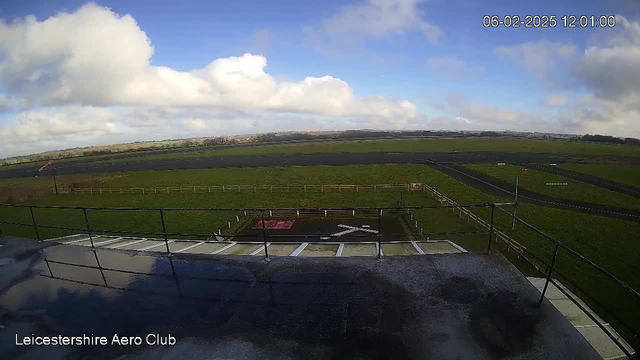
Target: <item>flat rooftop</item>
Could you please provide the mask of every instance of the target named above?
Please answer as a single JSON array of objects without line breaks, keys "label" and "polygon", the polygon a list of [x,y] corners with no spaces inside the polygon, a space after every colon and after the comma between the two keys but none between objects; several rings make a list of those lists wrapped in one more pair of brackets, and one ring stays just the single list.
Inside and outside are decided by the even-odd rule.
[{"label": "flat rooftop", "polygon": [[[0,267],[1,287],[0,304],[0,358],[62,358],[66,356],[95,356],[99,358],[113,358],[129,353],[127,359],[173,359],[211,357],[226,359],[342,359],[425,359],[429,358],[500,359],[599,359],[598,354],[561,313],[547,301],[537,308],[540,293],[517,269],[501,256],[465,253],[415,256],[365,257],[274,257],[269,261],[255,256],[176,254],[170,257],[158,253],[100,249],[50,243],[50,247],[26,253],[15,250],[28,240],[8,238],[0,249],[0,258],[15,257]],[[177,345],[169,347],[15,347],[15,336],[63,334],[73,336],[84,333],[112,337],[114,333],[129,336],[151,333],[170,334],[177,338]]]}]

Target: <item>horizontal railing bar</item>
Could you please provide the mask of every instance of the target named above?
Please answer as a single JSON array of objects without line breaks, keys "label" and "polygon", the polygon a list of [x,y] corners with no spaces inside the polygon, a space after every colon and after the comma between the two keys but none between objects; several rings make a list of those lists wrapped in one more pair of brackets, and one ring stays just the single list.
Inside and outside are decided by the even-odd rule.
[{"label": "horizontal railing bar", "polygon": [[534,226],[502,209],[498,207],[498,209],[533,230],[540,234],[544,237],[552,241],[560,247],[566,250],[571,254],[577,257],[586,263],[590,265],[595,269],[609,278],[615,282],[626,290],[631,293],[639,299],[640,299],[640,294],[635,290],[612,274],[602,268],[593,262],[561,242],[554,239],[549,235],[540,230]]},{"label": "horizontal railing bar", "polygon": [[[445,205],[423,206],[382,207],[359,207],[337,208],[247,208],[148,208],[116,207],[112,208],[104,207],[55,206],[39,205],[3,204],[0,206],[5,207],[35,208],[42,209],[71,209],[82,210],[127,211],[205,211],[220,212],[243,211],[303,211],[322,210],[347,211],[383,210],[428,209],[453,208],[465,208],[490,207],[494,205],[488,202],[483,204],[463,205]],[[516,203],[504,203],[501,205],[512,205]]]}]

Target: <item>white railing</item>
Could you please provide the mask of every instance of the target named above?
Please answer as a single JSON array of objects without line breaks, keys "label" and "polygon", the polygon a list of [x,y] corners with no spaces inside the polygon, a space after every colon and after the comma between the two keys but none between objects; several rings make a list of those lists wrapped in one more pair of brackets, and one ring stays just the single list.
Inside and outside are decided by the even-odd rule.
[{"label": "white railing", "polygon": [[288,184],[286,185],[221,185],[199,186],[135,187],[104,187],[96,188],[92,187],[84,188],[64,188],[60,190],[61,193],[86,194],[156,194],[185,193],[242,192],[371,192],[394,191],[411,191],[416,189],[410,184],[323,184],[295,185]]}]

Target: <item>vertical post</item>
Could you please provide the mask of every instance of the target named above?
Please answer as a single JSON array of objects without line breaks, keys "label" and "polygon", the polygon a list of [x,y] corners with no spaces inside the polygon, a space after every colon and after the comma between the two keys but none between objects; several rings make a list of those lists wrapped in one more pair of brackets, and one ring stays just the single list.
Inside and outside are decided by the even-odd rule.
[{"label": "vertical post", "polygon": [[29,207],[32,220],[32,221],[36,235],[38,241],[42,240],[40,238],[40,237],[36,222],[33,211],[33,207],[31,206]]},{"label": "vertical post", "polygon": [[51,270],[48,260],[48,259],[45,258],[45,262],[50,273],[50,276],[53,278],[54,277]]},{"label": "vertical post", "polygon": [[547,273],[545,285],[541,294],[540,301],[539,299],[538,305],[542,305],[541,304],[543,300],[549,283],[552,276],[552,274],[555,264],[559,248],[559,244],[557,243],[556,243],[553,256],[552,259],[549,269],[548,273]]},{"label": "vertical post", "polygon": [[380,209],[378,209],[378,232],[377,237],[378,251],[377,255],[378,259],[381,259],[381,247],[382,227],[382,210]]},{"label": "vertical post", "polygon": [[91,230],[88,218],[87,209],[85,208],[83,208],[83,213],[86,227],[88,235],[89,235],[92,248],[92,249],[96,249],[95,248],[93,241]]},{"label": "vertical post", "polygon": [[168,244],[168,239],[164,217],[164,209],[161,208],[160,210],[159,208],[161,220],[163,233],[165,242],[166,250],[168,255],[171,255],[170,250]]},{"label": "vertical post", "polygon": [[264,217],[264,210],[262,210],[261,213],[261,218],[262,228],[264,247],[265,255],[265,259],[269,259],[268,252],[267,239],[267,235]]},{"label": "vertical post", "polygon": [[57,168],[54,164],[53,169],[53,176],[54,182],[55,194],[58,195],[59,193],[57,183],[56,177],[57,169]]},{"label": "vertical post", "polygon": [[515,228],[516,218],[517,205],[518,197],[518,190],[519,180],[519,176],[516,176],[515,192],[515,196],[514,203],[515,201],[514,208],[512,224],[512,230],[516,229]]},{"label": "vertical post", "polygon": [[494,218],[495,208],[495,204],[491,204],[491,214],[490,227],[488,244],[488,248],[487,252],[490,252],[491,248],[492,239],[494,230]]}]

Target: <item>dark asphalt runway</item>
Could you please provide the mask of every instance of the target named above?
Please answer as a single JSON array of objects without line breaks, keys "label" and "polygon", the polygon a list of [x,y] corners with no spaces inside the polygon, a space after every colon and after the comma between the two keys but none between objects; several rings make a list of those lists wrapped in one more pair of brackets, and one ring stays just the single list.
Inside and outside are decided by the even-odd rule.
[{"label": "dark asphalt runway", "polygon": [[622,184],[598,177],[561,168],[538,164],[531,164],[523,163],[523,165],[533,169],[543,171],[554,174],[602,187],[606,189],[619,192],[638,198],[640,198],[640,189],[626,184]]},{"label": "dark asphalt runway", "polygon": [[[625,220],[640,221],[640,210],[621,208],[612,206],[583,202],[573,201],[549,196],[533,192],[520,188],[518,191],[518,202],[532,203],[538,205],[570,210],[585,213],[622,219]],[[507,201],[513,201],[514,197],[514,185],[476,171],[454,164],[442,164],[432,163],[430,166],[482,191],[504,197]]]},{"label": "dark asphalt runway", "polygon": [[[94,164],[87,161],[58,164],[58,175],[123,172],[151,170],[163,170],[217,168],[243,168],[291,166],[397,164],[422,164],[429,165],[481,190],[510,198],[513,196],[513,186],[491,177],[454,164],[460,163],[489,162],[501,162],[517,164],[526,164],[532,168],[555,173],[594,185],[640,198],[640,189],[599,178],[550,167],[540,164],[559,163],[608,163],[632,165],[640,165],[640,158],[619,156],[588,156],[563,154],[537,153],[465,152],[426,152],[410,153],[332,153],[213,157],[186,159],[175,159]],[[541,205],[628,220],[640,220],[640,211],[590,203],[555,198],[521,189],[519,196],[520,201]],[[22,168],[0,171],[0,178],[10,178],[33,177],[37,174],[38,165],[31,168]],[[149,155],[149,151],[142,154]]]},{"label": "dark asphalt runway", "polygon": [[[359,165],[397,163],[422,164],[432,161],[443,163],[488,162],[560,163],[570,162],[575,163],[583,162],[588,163],[610,163],[634,165],[640,165],[640,158],[616,156],[600,157],[587,157],[563,154],[535,153],[462,152],[410,152],[406,153],[330,153],[245,156],[211,157],[187,159],[174,159],[94,164],[87,162],[58,163],[58,174],[73,174],[119,172],[154,170],[192,169],[207,168],[240,168],[286,166],[345,165]],[[36,176],[40,163],[32,167],[20,168],[0,171],[0,178],[15,178]]]}]

